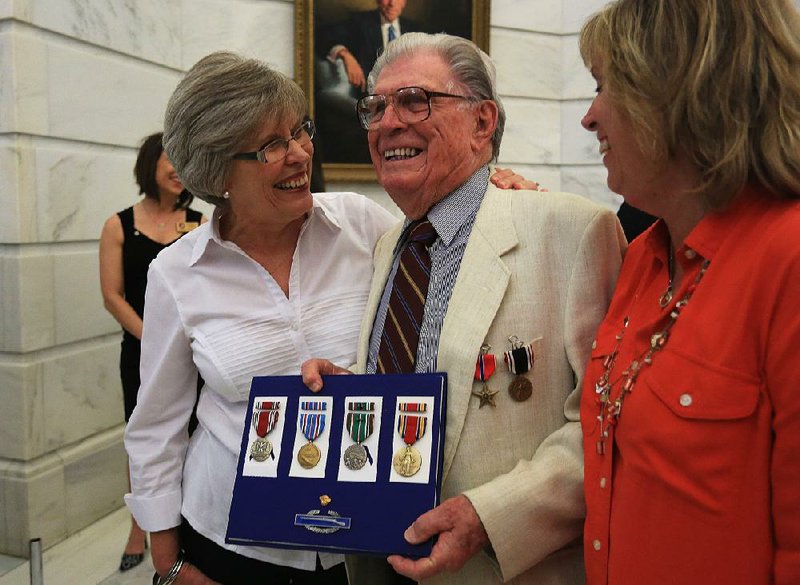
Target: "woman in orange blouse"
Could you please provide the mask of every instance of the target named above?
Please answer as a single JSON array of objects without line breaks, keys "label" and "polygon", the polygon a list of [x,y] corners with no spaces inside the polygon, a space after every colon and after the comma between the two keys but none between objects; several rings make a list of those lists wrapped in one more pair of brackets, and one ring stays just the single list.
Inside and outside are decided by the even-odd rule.
[{"label": "woman in orange blouse", "polygon": [[589,19],[581,33],[581,52],[598,84],[597,94],[582,124],[597,135],[610,187],[633,206],[662,219],[630,245],[609,311],[599,330],[585,380],[581,411],[584,436],[587,515],[584,538],[588,585],[800,585],[800,16],[792,0],[617,0]]}]

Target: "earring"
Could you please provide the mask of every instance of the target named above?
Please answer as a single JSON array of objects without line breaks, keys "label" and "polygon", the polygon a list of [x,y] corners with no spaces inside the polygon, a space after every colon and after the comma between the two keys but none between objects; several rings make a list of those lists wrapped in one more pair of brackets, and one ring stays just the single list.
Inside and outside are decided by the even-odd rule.
[{"label": "earring", "polygon": [[230,198],[230,193],[227,191],[226,191],[222,194],[222,198],[227,200],[228,199]]}]

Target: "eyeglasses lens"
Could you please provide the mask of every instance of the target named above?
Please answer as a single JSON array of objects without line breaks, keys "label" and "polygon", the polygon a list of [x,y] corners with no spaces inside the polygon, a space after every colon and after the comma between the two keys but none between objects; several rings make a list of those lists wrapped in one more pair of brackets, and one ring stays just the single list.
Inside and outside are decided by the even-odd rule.
[{"label": "eyeglasses lens", "polygon": [[425,120],[429,115],[429,98],[425,91],[420,88],[401,88],[392,95],[372,95],[362,98],[358,103],[358,112],[362,126],[366,129],[374,128],[377,124],[382,119],[389,102],[392,101],[395,109],[395,113],[402,122],[410,124]]}]

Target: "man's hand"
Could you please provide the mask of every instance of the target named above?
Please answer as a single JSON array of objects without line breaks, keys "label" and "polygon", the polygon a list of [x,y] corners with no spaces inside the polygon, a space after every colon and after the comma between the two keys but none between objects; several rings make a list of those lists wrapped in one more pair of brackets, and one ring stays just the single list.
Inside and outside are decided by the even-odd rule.
[{"label": "man's hand", "polygon": [[499,167],[495,167],[495,171],[490,178],[490,182],[501,189],[548,191],[547,189],[541,187],[537,182],[526,179],[522,176],[516,173],[511,169],[504,169]]},{"label": "man's hand", "polygon": [[356,59],[347,49],[343,49],[338,53],[337,57],[341,58],[345,67],[347,74],[349,83],[363,91],[366,89],[366,78],[362,68]]},{"label": "man's hand", "polygon": [[354,373],[342,367],[337,366],[328,360],[313,358],[304,362],[301,366],[301,373],[304,384],[313,392],[318,392],[322,390],[323,386],[322,375],[329,375],[350,374]]},{"label": "man's hand", "polygon": [[445,571],[452,572],[457,571],[489,542],[488,536],[471,502],[463,494],[444,501],[437,507],[421,516],[406,530],[404,537],[411,544],[421,543],[435,535],[440,535],[429,557],[415,560],[397,555],[389,556],[388,560],[395,571],[417,581],[423,580]]}]

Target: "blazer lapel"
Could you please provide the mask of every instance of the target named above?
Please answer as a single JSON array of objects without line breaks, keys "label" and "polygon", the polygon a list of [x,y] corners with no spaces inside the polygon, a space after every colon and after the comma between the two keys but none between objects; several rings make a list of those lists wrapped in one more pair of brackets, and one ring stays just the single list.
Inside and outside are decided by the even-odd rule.
[{"label": "blazer lapel", "polygon": [[490,185],[478,214],[464,254],[443,325],[439,343],[437,370],[448,372],[448,400],[443,471],[445,479],[454,457],[470,402],[476,400],[471,394],[476,361],[481,347],[504,297],[511,273],[501,257],[515,247],[518,241],[511,212],[511,199],[514,193],[501,191]]}]

